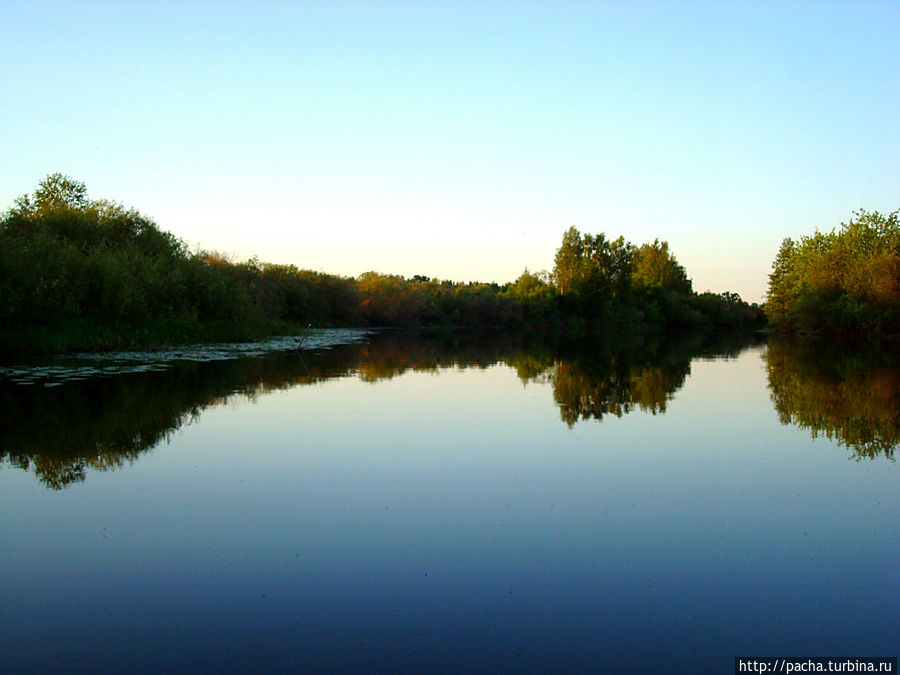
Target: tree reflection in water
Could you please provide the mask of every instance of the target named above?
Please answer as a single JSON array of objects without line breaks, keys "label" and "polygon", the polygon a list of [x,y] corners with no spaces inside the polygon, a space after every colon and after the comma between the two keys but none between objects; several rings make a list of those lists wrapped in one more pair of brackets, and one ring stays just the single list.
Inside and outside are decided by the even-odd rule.
[{"label": "tree reflection in water", "polygon": [[72,381],[56,387],[23,386],[0,380],[0,462],[33,472],[46,487],[58,490],[86,479],[89,472],[115,469],[133,461],[200,416],[203,411],[238,396],[252,400],[269,392],[355,374],[365,382],[389,379],[411,370],[435,372],[447,367],[488,367],[502,362],[514,369],[521,381],[550,383],[563,420],[571,427],[579,420],[600,420],[606,414],[621,416],[636,408],[656,414],[665,412],[667,403],[684,382],[694,356],[706,354],[736,354],[747,342],[742,338],[712,342],[697,337],[640,344],[595,340],[577,343],[562,343],[519,335],[457,331],[387,332],[371,336],[367,343],[349,344],[315,352],[274,352],[258,357],[208,362],[175,362],[163,372],[134,373]]},{"label": "tree reflection in water", "polygon": [[850,449],[854,459],[873,459],[882,456],[893,460],[896,447],[900,441],[900,362],[887,353],[827,348],[820,344],[772,342],[765,353],[771,397],[781,422],[810,430],[813,438],[823,435]]},{"label": "tree reflection in water", "polygon": [[663,366],[630,363],[625,356],[607,361],[587,360],[558,361],[552,379],[555,400],[559,405],[562,418],[570,428],[579,420],[600,419],[609,414],[621,417],[636,408],[655,414],[665,412],[667,402],[683,384],[690,367],[690,360]]},{"label": "tree reflection in water", "polygon": [[556,361],[551,378],[555,400],[559,406],[562,420],[570,427],[580,420],[600,420],[607,415],[621,417],[637,409],[654,414],[664,413],[670,400],[683,385],[689,372],[692,359],[699,356],[735,356],[754,340],[745,336],[729,334],[713,335],[688,334],[649,344],[629,344],[621,342],[596,342],[579,345],[576,349],[567,351]]},{"label": "tree reflection in water", "polygon": [[208,362],[174,361],[172,367],[161,372],[132,373],[67,382],[55,387],[23,386],[0,381],[0,408],[5,412],[0,418],[0,460],[19,468],[33,471],[41,482],[51,489],[61,489],[85,479],[88,470],[106,470],[118,468],[171,437],[175,431],[197,419],[203,410],[217,406],[235,396],[253,399],[266,392],[317,382],[347,373],[356,358],[354,350],[360,345],[346,345],[319,353],[315,358],[292,353],[273,353],[260,357]]}]

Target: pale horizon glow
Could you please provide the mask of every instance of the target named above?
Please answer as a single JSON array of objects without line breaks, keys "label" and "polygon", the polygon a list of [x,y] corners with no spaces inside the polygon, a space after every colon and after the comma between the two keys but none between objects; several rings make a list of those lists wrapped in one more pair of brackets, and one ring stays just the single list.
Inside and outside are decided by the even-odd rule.
[{"label": "pale horizon glow", "polygon": [[763,300],[771,264],[782,239],[837,227],[860,208],[887,213],[899,208],[900,2],[560,3],[525,2],[494,7],[475,3],[386,2],[382,3],[244,2],[71,3],[39,1],[0,5],[0,150],[0,211],[55,170],[85,182],[91,197],[112,199],[137,209],[193,247],[352,277],[369,270],[463,281],[511,282],[524,270],[550,270],[563,233],[570,225],[634,242],[666,240],[699,291],[735,291],[751,303]]}]

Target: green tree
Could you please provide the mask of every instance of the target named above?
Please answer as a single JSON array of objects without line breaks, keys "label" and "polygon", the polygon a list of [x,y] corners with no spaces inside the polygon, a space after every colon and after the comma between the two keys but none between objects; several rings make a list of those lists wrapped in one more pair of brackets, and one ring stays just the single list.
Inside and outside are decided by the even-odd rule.
[{"label": "green tree", "polygon": [[584,244],[580,233],[575,226],[571,226],[564,234],[560,248],[556,251],[553,278],[560,293],[565,294],[577,292],[582,280],[584,272],[584,259],[585,255]]},{"label": "green tree", "polygon": [[513,298],[522,306],[525,322],[530,325],[547,323],[552,320],[555,307],[554,303],[556,295],[547,273],[536,274],[532,273],[526,268],[514,283],[504,292]]},{"label": "green tree", "polygon": [[577,297],[580,312],[589,316],[600,317],[608,312],[613,302],[621,299],[629,293],[631,281],[631,264],[634,247],[621,237],[611,241],[602,233],[596,235],[582,234],[573,226],[565,232],[561,245],[556,254],[553,278],[561,295]]},{"label": "green tree", "polygon": [[770,276],[765,311],[775,327],[782,330],[860,338],[873,335],[883,337],[900,334],[900,223],[897,211],[886,216],[877,212],[869,213],[861,209],[849,223],[842,224],[840,231],[819,232],[803,237],[797,242],[785,238],[774,262]]},{"label": "green tree", "polygon": [[656,239],[651,243],[647,243],[637,248],[633,251],[631,270],[632,280],[637,288],[657,288],[689,295],[692,290],[692,284],[685,271],[669,250],[669,246],[667,242]]},{"label": "green tree", "polygon": [[788,323],[790,309],[796,299],[796,294],[793,287],[794,282],[793,271],[796,248],[795,242],[790,238],[785,238],[782,242],[773,265],[773,269],[769,277],[769,286],[765,306],[765,310],[770,320],[784,325]]},{"label": "green tree", "polygon": [[63,209],[83,209],[89,206],[86,187],[84,183],[57,172],[49,175],[40,182],[33,196],[24,195],[16,199],[13,213],[18,213],[24,216],[33,216]]}]

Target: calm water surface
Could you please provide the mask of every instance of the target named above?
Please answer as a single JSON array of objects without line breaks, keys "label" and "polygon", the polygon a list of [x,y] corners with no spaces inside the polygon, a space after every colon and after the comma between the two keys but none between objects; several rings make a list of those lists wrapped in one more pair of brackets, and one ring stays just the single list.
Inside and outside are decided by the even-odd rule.
[{"label": "calm water surface", "polygon": [[441,671],[732,672],[735,655],[897,656],[900,631],[897,516],[900,511],[900,478],[893,454],[900,435],[900,370],[890,365],[816,360],[786,346],[714,347],[691,343],[632,350],[606,345],[556,348],[494,337],[340,334],[320,337],[304,351],[236,351],[217,356],[91,356],[0,370],[0,501],[0,670],[17,672],[354,671],[370,672]]}]

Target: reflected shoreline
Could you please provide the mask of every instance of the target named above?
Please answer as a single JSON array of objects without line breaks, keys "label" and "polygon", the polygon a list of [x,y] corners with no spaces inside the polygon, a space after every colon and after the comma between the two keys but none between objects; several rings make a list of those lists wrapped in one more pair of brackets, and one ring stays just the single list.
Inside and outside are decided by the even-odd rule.
[{"label": "reflected shoreline", "polygon": [[812,438],[825,437],[849,449],[853,460],[884,458],[894,460],[896,447],[900,442],[900,363],[896,357],[884,351],[859,349],[849,352],[815,342],[770,341],[765,357],[771,400],[782,424],[808,429]]},{"label": "reflected shoreline", "polygon": [[[368,335],[364,340],[320,349],[275,351],[219,360],[172,360],[163,370],[139,369],[113,376],[84,378],[52,387],[26,386],[0,379],[0,463],[32,472],[44,486],[56,490],[84,481],[91,471],[108,471],[135,461],[186,425],[196,421],[205,410],[222,405],[234,397],[253,400],[268,393],[350,376],[373,384],[412,372],[436,372],[448,368],[485,368],[500,364],[510,367],[524,384],[533,382],[551,386],[561,421],[571,428],[578,423],[623,416],[637,410],[656,415],[666,413],[668,403],[687,380],[693,358],[731,358],[760,341],[737,335],[711,337],[692,334],[654,343],[631,343],[599,340],[563,343],[511,334],[437,330],[433,331],[384,331]],[[900,379],[896,368],[882,367],[873,373],[858,364],[836,377],[836,361],[831,361],[831,375],[824,375],[795,350],[773,342],[765,353],[773,402],[782,422],[808,428],[850,447],[858,458],[893,457],[900,433]],[[815,408],[818,401],[829,401],[828,413]]]}]

